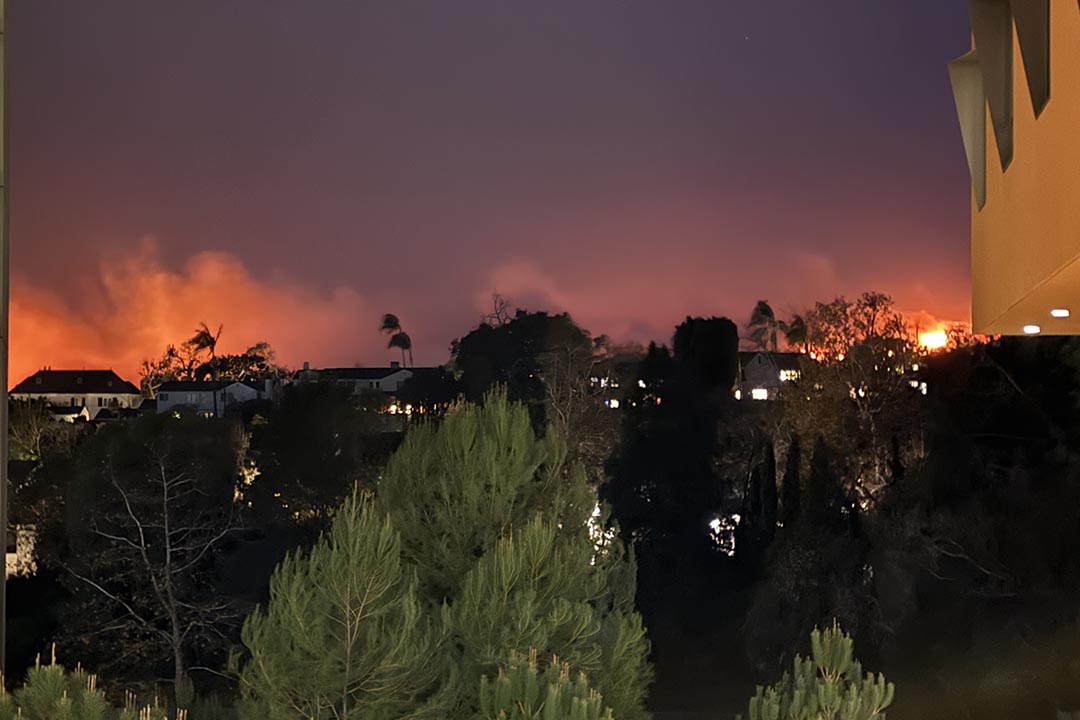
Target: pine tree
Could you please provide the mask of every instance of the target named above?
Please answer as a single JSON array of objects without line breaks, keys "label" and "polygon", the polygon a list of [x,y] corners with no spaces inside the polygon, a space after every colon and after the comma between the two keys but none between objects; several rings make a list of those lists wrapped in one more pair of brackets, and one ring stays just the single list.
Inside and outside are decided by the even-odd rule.
[{"label": "pine tree", "polygon": [[378,506],[392,517],[402,537],[403,555],[417,567],[421,589],[436,606],[458,594],[466,573],[492,548],[509,528],[526,525],[537,512],[556,519],[571,533],[585,527],[597,501],[579,468],[566,466],[567,445],[553,433],[537,439],[525,406],[509,402],[504,388],[487,393],[483,405],[468,404],[449,414],[440,425],[421,425],[411,430],[386,467],[378,489]]},{"label": "pine tree", "polygon": [[399,536],[388,517],[375,511],[370,500],[353,495],[338,511],[329,530],[308,554],[291,555],[277,568],[271,581],[271,599],[265,611],[256,611],[246,622],[241,636],[252,656],[239,675],[246,699],[245,716],[262,719],[327,718],[377,720],[417,717],[442,669],[439,659],[441,639],[417,599],[414,575],[402,562]]},{"label": "pine tree", "polygon": [[461,596],[452,607],[455,643],[463,648],[461,667],[466,679],[491,671],[507,652],[535,648],[543,656],[558,655],[576,671],[592,676],[610,704],[625,718],[639,717],[646,683],[643,630],[638,616],[610,610],[610,594],[604,573],[597,572],[591,561],[594,549],[588,538],[561,537],[555,525],[539,517],[506,537],[467,575]]},{"label": "pine tree", "polygon": [[[480,708],[477,684],[482,674],[494,673],[510,652],[538,648],[545,657],[559,655],[576,672],[589,672],[619,720],[644,718],[644,696],[652,676],[642,619],[632,610],[634,562],[618,540],[593,528],[597,500],[579,466],[566,466],[566,445],[552,433],[537,438],[524,405],[508,402],[505,391],[489,393],[483,406],[467,405],[452,411],[440,425],[413,428],[383,474],[375,501],[345,504],[327,537],[307,556],[290,558],[275,574],[269,608],[248,621],[243,638],[253,656],[242,672],[254,717],[305,717],[356,717],[370,718],[473,717]],[[357,592],[378,588],[367,623],[356,627],[351,640],[342,639],[340,629],[358,605]],[[352,714],[341,712],[346,700]]]},{"label": "pine tree", "polygon": [[824,632],[816,629],[811,634],[811,658],[795,657],[793,672],[785,674],[777,684],[767,687],[759,687],[749,704],[749,720],[885,720],[885,710],[892,704],[895,689],[892,683],[887,683],[883,675],[863,674],[861,665],[853,656],[853,640],[835,625]]},{"label": "pine tree", "polygon": [[576,680],[571,679],[569,665],[554,657],[544,671],[540,671],[536,650],[532,649],[527,659],[518,653],[512,653],[508,665],[500,668],[497,676],[493,680],[484,675],[481,680],[480,698],[482,720],[614,720],[611,709],[604,707],[602,695],[589,688],[585,674],[579,673]]}]

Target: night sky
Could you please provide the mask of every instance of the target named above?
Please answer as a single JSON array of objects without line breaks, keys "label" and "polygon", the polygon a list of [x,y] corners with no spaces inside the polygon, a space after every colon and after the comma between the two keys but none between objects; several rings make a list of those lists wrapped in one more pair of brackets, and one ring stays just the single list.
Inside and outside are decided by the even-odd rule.
[{"label": "night sky", "polygon": [[945,64],[969,47],[966,3],[929,0],[888,3],[861,0],[548,0],[539,3],[498,0],[214,0],[10,0],[9,7],[13,294],[12,380],[41,367],[112,366],[133,379],[139,360],[191,335],[196,323],[224,324],[224,352],[266,338],[289,365],[383,364],[396,357],[376,331],[381,312],[396,312],[413,339],[417,365],[445,362],[450,340],[477,324],[494,288],[528,309],[567,310],[587,329],[621,339],[666,340],[684,315],[724,314],[744,323],[755,300],[768,299],[782,314],[831,297],[873,289],[892,293],[902,309],[949,320],[968,320],[969,184]]}]

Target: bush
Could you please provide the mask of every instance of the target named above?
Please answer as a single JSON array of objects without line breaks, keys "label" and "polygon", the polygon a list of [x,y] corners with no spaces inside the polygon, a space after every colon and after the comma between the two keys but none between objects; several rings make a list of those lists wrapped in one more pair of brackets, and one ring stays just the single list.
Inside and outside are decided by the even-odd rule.
[{"label": "bush", "polygon": [[230,717],[219,704],[214,715],[182,710],[172,711],[161,705],[156,697],[151,704],[140,704],[134,694],[126,693],[123,708],[112,707],[98,686],[96,675],[85,673],[79,665],[71,672],[55,662],[55,653],[49,665],[41,665],[40,660],[28,673],[25,683],[12,693],[7,693],[0,677],[0,720],[216,720]]},{"label": "bush", "polygon": [[759,687],[749,704],[749,720],[885,720],[885,710],[892,703],[894,696],[894,685],[886,682],[883,675],[863,674],[861,664],[853,658],[853,640],[835,625],[823,633],[815,628],[811,635],[812,658],[795,657],[793,673],[785,673],[779,683],[768,687]]},{"label": "bush", "polygon": [[570,679],[570,666],[554,657],[544,673],[539,670],[535,648],[527,659],[516,653],[512,654],[509,662],[493,681],[483,675],[480,690],[481,717],[485,720],[614,720],[611,709],[604,707],[602,698],[597,691],[590,689],[585,674],[579,674],[576,681]]}]

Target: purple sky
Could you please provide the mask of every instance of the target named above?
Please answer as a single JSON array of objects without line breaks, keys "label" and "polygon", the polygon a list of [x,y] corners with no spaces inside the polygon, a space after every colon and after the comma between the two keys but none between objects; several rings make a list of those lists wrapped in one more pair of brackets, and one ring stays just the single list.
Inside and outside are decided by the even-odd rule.
[{"label": "purple sky", "polygon": [[868,288],[891,292],[902,309],[967,320],[969,185],[945,65],[969,45],[965,3],[763,0],[550,0],[541,3],[465,0],[289,0],[20,0],[9,4],[14,353],[30,371],[41,364],[130,364],[203,321],[226,324],[223,346],[268,338],[290,364],[380,364],[393,357],[375,331],[380,312],[396,311],[413,337],[417,364],[445,362],[449,341],[474,326],[493,288],[530,309],[567,310],[593,333],[663,341],[686,314],[726,314],[741,322],[759,297],[784,311]]}]

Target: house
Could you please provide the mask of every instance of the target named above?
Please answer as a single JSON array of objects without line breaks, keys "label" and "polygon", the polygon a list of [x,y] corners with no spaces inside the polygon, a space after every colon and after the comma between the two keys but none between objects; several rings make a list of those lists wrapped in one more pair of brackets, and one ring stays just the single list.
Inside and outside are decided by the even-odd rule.
[{"label": "house", "polygon": [[971,264],[973,333],[992,335],[1080,335],[1080,189],[1080,23],[1080,5],[1074,0],[980,0],[969,3],[973,50],[949,63],[949,72],[971,179]]},{"label": "house", "polygon": [[[17,400],[43,400],[55,408],[86,408],[88,420],[94,420],[101,409],[138,408],[143,399],[138,387],[124,380],[111,370],[54,370],[46,367],[22,381],[11,390],[10,397]],[[67,419],[65,413],[61,419]]]},{"label": "house", "polygon": [[349,386],[354,394],[369,392],[380,392],[391,395],[395,394],[413,374],[412,370],[401,367],[398,362],[392,362],[389,368],[335,368],[311,369],[309,363],[305,362],[303,369],[296,372],[293,378],[294,382],[331,382]]},{"label": "house", "polygon": [[779,390],[784,383],[795,381],[800,377],[804,356],[800,353],[761,352],[738,352],[738,371],[734,390],[736,399],[775,400],[779,397]]},{"label": "house", "polygon": [[[55,406],[49,405],[48,410],[53,419],[59,421],[73,423],[81,421],[90,421],[89,409],[85,406]],[[103,408],[96,413],[95,418],[111,411],[107,408]]]},{"label": "house", "polygon": [[273,391],[271,381],[260,382],[223,380],[224,381],[169,381],[161,384],[155,397],[157,413],[167,412],[181,406],[191,407],[198,413],[208,416],[222,416],[229,410],[249,401],[271,398]]}]

